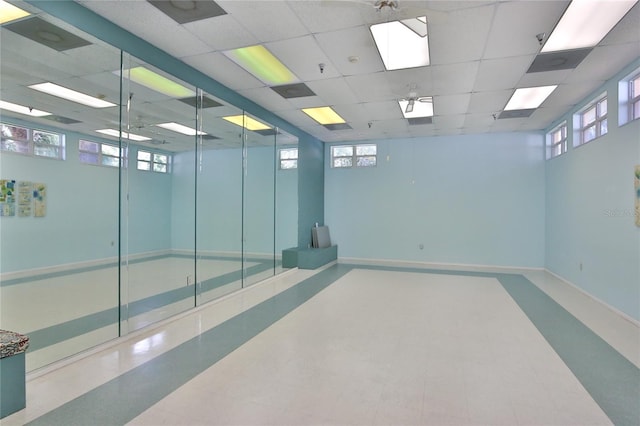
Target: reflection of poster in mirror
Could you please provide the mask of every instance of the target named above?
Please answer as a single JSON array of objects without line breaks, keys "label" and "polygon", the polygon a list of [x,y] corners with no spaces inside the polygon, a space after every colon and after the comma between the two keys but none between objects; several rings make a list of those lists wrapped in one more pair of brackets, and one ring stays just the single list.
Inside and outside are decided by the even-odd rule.
[{"label": "reflection of poster in mirror", "polygon": [[15,216],[15,180],[0,180],[0,216]]},{"label": "reflection of poster in mirror", "polygon": [[634,180],[636,192],[636,226],[640,226],[640,166],[639,164],[636,168],[635,178]]},{"label": "reflection of poster in mirror", "polygon": [[21,181],[17,183],[17,215],[20,217],[26,217],[31,216],[32,208],[32,183],[27,181]]},{"label": "reflection of poster in mirror", "polygon": [[44,217],[46,214],[46,185],[43,183],[33,183],[33,199],[34,217]]}]

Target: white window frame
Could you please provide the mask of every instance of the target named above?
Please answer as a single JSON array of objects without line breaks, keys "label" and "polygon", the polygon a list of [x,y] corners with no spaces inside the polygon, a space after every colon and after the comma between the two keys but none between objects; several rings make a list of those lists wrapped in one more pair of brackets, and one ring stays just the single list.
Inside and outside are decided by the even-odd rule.
[{"label": "white window frame", "polygon": [[[171,162],[172,158],[170,154],[149,150],[138,150],[136,157],[137,170],[159,173],[170,173]],[[148,154],[148,159],[144,158],[141,158],[141,154]],[[165,161],[162,161],[163,156]],[[148,165],[146,167],[142,165]]]},{"label": "white window frame", "polygon": [[[334,168],[371,167],[377,166],[377,144],[367,143],[366,144],[344,145],[335,145],[331,146],[331,167]],[[346,148],[351,148],[351,155],[336,155],[336,151]],[[364,152],[362,151],[372,147],[375,149],[373,154]],[[341,160],[350,160],[348,161],[339,161]]]},{"label": "white window frame", "polygon": [[[113,155],[108,152],[110,150],[119,150],[118,146],[114,144],[104,143],[86,139],[80,139],[78,143],[79,160],[81,163],[96,166],[114,168],[118,168],[118,164],[114,164],[109,162],[104,162],[108,159],[116,159],[116,163],[120,163],[123,168],[127,167],[128,158],[127,153],[127,148],[122,148],[121,157],[118,155]],[[86,150],[81,147],[83,142],[96,145],[97,147],[97,152],[90,150]],[[84,161],[81,154],[85,154],[95,157],[96,161]]]},{"label": "white window frame", "polygon": [[[577,122],[578,136],[576,139],[578,145],[583,145],[593,141],[608,133],[608,103],[606,91],[605,93],[597,97],[581,110],[577,113]],[[593,110],[595,116],[594,120],[584,124],[585,116]],[[594,132],[594,136],[590,139],[586,140],[587,133],[593,128]],[[605,111],[603,111],[602,105],[606,106]]]},{"label": "white window frame", "polygon": [[[628,101],[629,109],[629,121],[640,119],[640,70],[638,73],[631,77],[628,81],[629,103]],[[637,94],[634,89],[635,83],[639,84],[638,85]]]},{"label": "white window frame", "polygon": [[[0,150],[4,152],[57,160],[66,160],[66,147],[65,134],[52,131],[26,127],[25,126],[8,123],[0,123],[0,125],[13,128],[24,130],[26,135],[25,137],[15,137],[5,136],[3,132],[0,138]],[[39,142],[37,138],[41,134],[58,136],[58,145],[53,145]],[[23,148],[22,150],[18,150],[8,149],[7,142],[15,144]],[[41,150],[52,147],[56,155],[46,155],[46,151]]]},{"label": "white window frame", "polygon": [[278,155],[279,163],[279,170],[292,170],[297,169],[298,157],[298,148],[281,148]]},{"label": "white window frame", "polygon": [[567,152],[568,146],[568,130],[567,123],[568,122],[564,121],[558,125],[551,130],[547,135],[547,160],[551,159],[561,155]]}]

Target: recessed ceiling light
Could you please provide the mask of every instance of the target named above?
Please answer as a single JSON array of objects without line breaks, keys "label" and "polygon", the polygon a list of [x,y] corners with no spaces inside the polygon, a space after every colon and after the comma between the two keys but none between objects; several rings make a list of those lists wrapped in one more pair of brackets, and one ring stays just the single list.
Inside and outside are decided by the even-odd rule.
[{"label": "recessed ceiling light", "polygon": [[297,77],[268,50],[263,45],[256,45],[223,52],[227,57],[267,85],[278,85],[294,83],[299,81]]},{"label": "recessed ceiling light", "polygon": [[165,123],[161,123],[156,125],[158,127],[164,128],[169,130],[189,136],[204,135],[205,133],[201,131],[195,131],[197,130],[192,128],[173,122],[169,122]]},{"label": "recessed ceiling light", "polygon": [[[126,139],[137,141],[146,141],[151,140],[151,138],[130,133],[122,132],[122,137]],[[101,130],[96,130],[96,132],[114,137],[118,138],[120,134],[119,130],[111,129],[99,129]]]},{"label": "recessed ceiling light", "polygon": [[399,100],[398,103],[403,113],[404,118],[432,117],[434,115],[433,104],[433,97],[418,97],[409,99]]},{"label": "recessed ceiling light", "polygon": [[415,18],[372,25],[370,29],[386,70],[393,70],[426,66],[430,64],[427,30],[427,25],[426,16]]},{"label": "recessed ceiling light", "polygon": [[[124,71],[124,77],[132,81],[155,91],[166,95],[173,98],[185,98],[195,96],[195,92],[192,90],[174,81],[144,67],[140,66],[125,70]],[[115,74],[120,75],[120,71],[114,71]]]},{"label": "recessed ceiling light", "polygon": [[3,0],[0,0],[0,24],[2,24],[30,15],[30,13],[23,10]]},{"label": "recessed ceiling light", "polygon": [[46,116],[51,115],[51,113],[16,104],[0,100],[0,110],[6,110],[34,117],[42,117]]},{"label": "recessed ceiling light", "polygon": [[71,89],[48,82],[44,83],[27,86],[35,90],[45,93],[71,101],[95,108],[103,108],[116,106],[116,104],[94,97],[85,94]]},{"label": "recessed ceiling light", "polygon": [[505,111],[512,110],[534,109],[539,107],[546,99],[557,87],[557,85],[553,85],[549,86],[546,86],[516,89],[514,93],[504,109]]},{"label": "recessed ceiling light", "polygon": [[225,120],[232,123],[245,128],[248,130],[254,131],[271,129],[271,127],[246,115],[234,115],[236,116],[231,116],[221,117]]},{"label": "recessed ceiling light", "polygon": [[334,124],[339,124],[347,122],[330,107],[326,107],[308,108],[302,109],[302,111],[319,123],[323,125]]},{"label": "recessed ceiling light", "polygon": [[559,51],[596,46],[639,0],[598,1],[594,0],[573,0],[568,7],[541,50],[543,52]]}]

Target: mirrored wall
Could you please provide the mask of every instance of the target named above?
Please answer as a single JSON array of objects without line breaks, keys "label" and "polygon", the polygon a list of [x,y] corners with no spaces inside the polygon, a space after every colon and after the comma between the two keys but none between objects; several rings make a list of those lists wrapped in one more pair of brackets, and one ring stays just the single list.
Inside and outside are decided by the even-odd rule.
[{"label": "mirrored wall", "polygon": [[[2,25],[0,115],[2,134],[0,157],[0,233],[0,327],[29,335],[32,344],[27,354],[27,371],[31,371],[282,273],[281,250],[298,245],[297,139],[258,117],[252,116],[206,92],[165,72],[160,64],[149,64],[31,8],[29,15]],[[54,91],[68,88],[89,98],[69,100],[69,93]]]}]

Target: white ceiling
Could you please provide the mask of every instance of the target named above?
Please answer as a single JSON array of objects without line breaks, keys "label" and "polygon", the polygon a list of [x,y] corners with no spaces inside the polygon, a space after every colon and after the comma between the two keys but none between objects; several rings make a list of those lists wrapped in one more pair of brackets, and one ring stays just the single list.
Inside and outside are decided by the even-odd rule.
[{"label": "white ceiling", "polygon": [[[551,32],[570,1],[420,1],[400,0],[398,10],[375,10],[374,0],[260,1],[216,1],[228,14],[181,25],[145,0],[79,0],[82,5],[174,56],[305,131],[325,142],[544,129],[640,55],[640,3],[636,5],[576,69],[528,74],[527,70],[541,49],[535,34]],[[369,30],[371,24],[427,15],[431,65],[407,70],[385,71]],[[315,92],[316,96],[285,99],[223,55],[221,51],[259,43],[263,44]],[[493,119],[502,110],[515,88],[559,84],[558,88],[529,118]],[[433,96],[435,113],[432,124],[411,126],[403,117],[397,101],[407,96],[413,85],[420,96]],[[354,129],[331,131],[318,124],[302,112],[300,108],[331,105]],[[46,64],[45,75],[55,74],[55,64]],[[358,62],[349,61],[352,56],[358,56]],[[323,73],[319,68],[320,63],[325,64]]]}]

